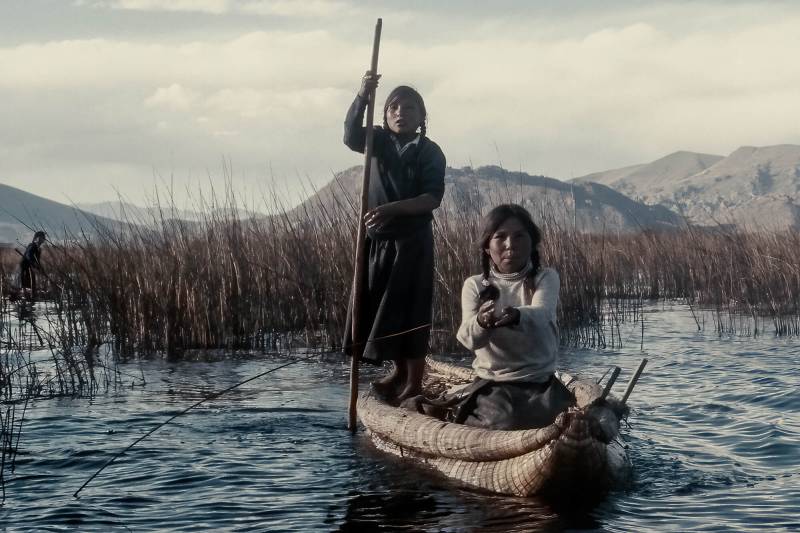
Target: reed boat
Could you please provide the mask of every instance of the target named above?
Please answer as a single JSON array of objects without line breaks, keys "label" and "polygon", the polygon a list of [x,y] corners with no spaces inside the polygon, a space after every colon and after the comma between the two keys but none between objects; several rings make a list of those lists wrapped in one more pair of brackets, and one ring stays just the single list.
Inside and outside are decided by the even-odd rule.
[{"label": "reed boat", "polygon": [[[553,424],[544,428],[509,431],[493,430],[471,427],[446,421],[404,408],[391,406],[370,391],[360,394],[358,406],[359,417],[373,443],[378,449],[431,468],[451,480],[471,488],[502,494],[524,497],[540,494],[561,496],[581,494],[596,495],[623,484],[630,476],[630,465],[625,446],[619,438],[620,419],[626,412],[625,403],[611,396],[595,380],[578,378],[565,374],[556,375],[575,397],[575,406],[559,414]],[[427,395],[436,395],[446,388],[469,383],[475,378],[471,369],[428,358],[424,385]]]}]

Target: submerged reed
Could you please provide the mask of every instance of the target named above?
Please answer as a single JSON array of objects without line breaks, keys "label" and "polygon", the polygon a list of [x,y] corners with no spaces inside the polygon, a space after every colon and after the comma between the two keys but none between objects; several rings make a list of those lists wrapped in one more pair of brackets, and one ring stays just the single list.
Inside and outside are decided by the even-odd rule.
[{"label": "submerged reed", "polygon": [[29,403],[34,400],[64,396],[92,396],[102,385],[106,388],[121,382],[114,360],[108,353],[103,357],[86,347],[66,346],[62,331],[64,324],[53,321],[54,314],[50,303],[34,303],[24,298],[20,298],[17,292],[9,289],[8,270],[1,270],[0,275],[0,288],[4,288],[4,297],[0,299],[0,488],[4,499],[6,476],[14,472],[17,452]]}]

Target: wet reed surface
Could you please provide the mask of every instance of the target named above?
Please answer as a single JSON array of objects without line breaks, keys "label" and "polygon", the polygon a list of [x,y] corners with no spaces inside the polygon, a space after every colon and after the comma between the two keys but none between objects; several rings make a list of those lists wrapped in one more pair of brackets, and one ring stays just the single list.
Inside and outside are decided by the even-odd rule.
[{"label": "wet reed surface", "polygon": [[[153,362],[120,364],[121,371],[148,379],[146,385],[131,388],[123,376],[123,387],[91,399],[60,398],[34,401],[28,409],[15,471],[7,480],[7,498],[0,510],[0,530],[159,531],[530,531],[535,530],[684,531],[800,530],[800,392],[796,375],[800,364],[797,339],[719,337],[711,332],[697,332],[693,318],[685,308],[666,309],[648,308],[644,352],[639,350],[639,326],[623,332],[624,347],[616,351],[564,350],[561,367],[598,376],[614,363],[625,369],[615,389],[619,393],[641,357],[649,357],[649,365],[633,396],[631,426],[623,431],[636,472],[634,484],[583,510],[570,503],[557,508],[537,500],[486,495],[459,489],[425,472],[374,451],[362,432],[352,437],[345,429],[348,366],[337,356],[313,356],[205,404],[155,433],[106,469],[75,499],[71,494],[108,459],[157,424],[206,395],[303,355],[209,361]],[[365,381],[377,374],[368,369]]]}]

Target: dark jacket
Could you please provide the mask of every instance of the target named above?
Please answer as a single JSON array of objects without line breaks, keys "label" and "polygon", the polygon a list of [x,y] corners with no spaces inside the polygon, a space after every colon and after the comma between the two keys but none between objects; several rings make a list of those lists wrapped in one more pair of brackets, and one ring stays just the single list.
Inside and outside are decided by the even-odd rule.
[{"label": "dark jacket", "polygon": [[33,267],[39,269],[41,265],[39,261],[41,252],[39,245],[32,241],[26,248],[21,261],[21,268],[24,270],[28,270]]},{"label": "dark jacket", "polygon": [[[444,179],[446,160],[444,154],[438,145],[426,137],[422,137],[416,146],[410,146],[401,156],[396,148],[393,134],[375,125],[373,141],[373,158],[377,159],[379,175],[370,174],[368,209],[391,202],[413,198],[426,193],[441,201],[445,190]],[[348,111],[344,125],[344,144],[358,153],[364,153],[366,140],[366,129],[363,125],[367,99],[357,96]],[[368,228],[368,233],[371,238],[388,239],[409,235],[430,223],[433,217],[431,213],[426,214],[396,217],[385,224],[378,230]]]}]

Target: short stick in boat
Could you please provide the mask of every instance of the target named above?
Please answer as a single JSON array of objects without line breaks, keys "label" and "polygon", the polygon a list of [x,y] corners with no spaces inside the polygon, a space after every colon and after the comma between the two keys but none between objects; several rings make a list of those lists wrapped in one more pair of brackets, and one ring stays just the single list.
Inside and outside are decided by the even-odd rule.
[{"label": "short stick in boat", "polygon": [[610,392],[621,371],[620,367],[615,366],[613,371],[607,382],[602,394],[601,399],[605,399]]},{"label": "short stick in boat", "polygon": [[627,386],[624,394],[621,400],[621,404],[625,404],[628,398],[632,392],[644,368],[648,361],[646,358],[643,358],[639,366],[634,374],[631,378]]}]

